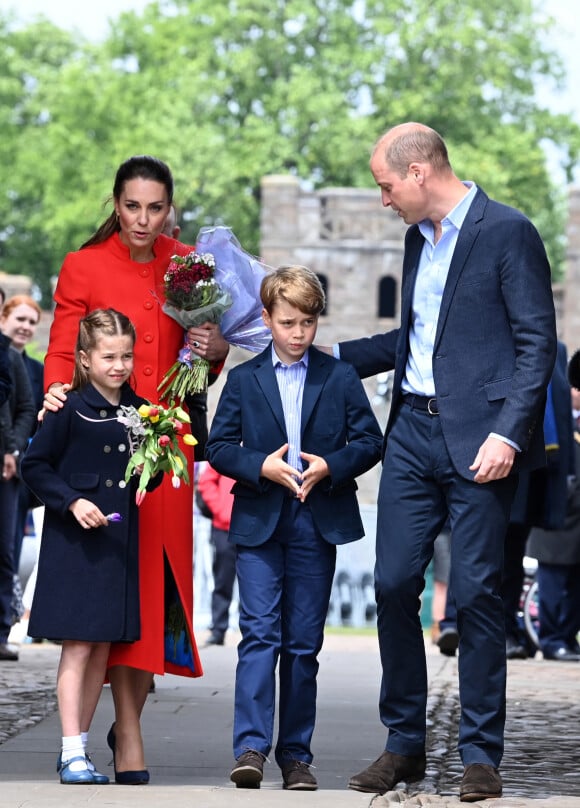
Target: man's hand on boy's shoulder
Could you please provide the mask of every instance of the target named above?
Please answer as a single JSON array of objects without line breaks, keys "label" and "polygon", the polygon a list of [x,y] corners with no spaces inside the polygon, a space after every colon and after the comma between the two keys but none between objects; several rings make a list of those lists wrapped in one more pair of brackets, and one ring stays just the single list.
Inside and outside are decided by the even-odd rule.
[{"label": "man's hand on boy's shoulder", "polygon": [[301,489],[296,479],[300,476],[300,472],[291,466],[283,459],[288,450],[288,442],[266,457],[261,469],[261,476],[288,488],[298,496]]}]

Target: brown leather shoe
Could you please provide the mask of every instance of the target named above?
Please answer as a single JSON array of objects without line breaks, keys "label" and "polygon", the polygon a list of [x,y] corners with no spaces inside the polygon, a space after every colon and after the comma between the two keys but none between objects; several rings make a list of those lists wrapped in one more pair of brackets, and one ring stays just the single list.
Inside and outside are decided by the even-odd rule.
[{"label": "brown leather shoe", "polygon": [[383,794],[391,790],[398,782],[403,781],[410,783],[423,779],[426,767],[426,759],[424,754],[415,756],[405,756],[386,751],[381,756],[362,772],[350,778],[348,787],[354,790],[371,793]]},{"label": "brown leather shoe", "polygon": [[482,764],[471,764],[466,766],[464,772],[460,787],[460,801],[465,802],[474,802],[485,799],[498,798],[502,796],[502,780],[498,770],[490,765]]}]

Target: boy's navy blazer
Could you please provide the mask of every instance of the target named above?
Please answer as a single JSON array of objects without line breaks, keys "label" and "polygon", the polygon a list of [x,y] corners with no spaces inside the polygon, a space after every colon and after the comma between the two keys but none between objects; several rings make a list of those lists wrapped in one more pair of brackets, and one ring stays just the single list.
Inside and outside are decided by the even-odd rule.
[{"label": "boy's navy blazer", "polygon": [[[382,434],[357,373],[351,366],[311,347],[302,404],[301,451],[324,457],[331,474],[313,488],[306,501],[311,510],[315,524],[326,541],[340,545],[361,538],[364,533],[357,500],[355,477],[373,467],[380,458]],[[266,457],[288,442],[281,398],[272,361],[271,344],[261,354],[230,370],[211,427],[207,448],[207,459],[217,471],[236,480],[233,490],[235,496],[230,529],[230,541],[249,546],[261,545],[273,535],[280,516],[285,497],[291,495],[290,490],[261,476],[260,472]]]},{"label": "boy's navy blazer", "polygon": [[[515,458],[513,472],[545,465],[543,417],[546,390],[556,358],[556,329],[549,265],[541,239],[531,222],[519,211],[489,199],[479,188],[460,231],[443,292],[435,339],[432,364],[441,425],[452,462],[460,475],[472,481],[475,472],[469,470],[481,445],[491,432],[511,440],[521,448]],[[413,294],[424,239],[417,225],[412,225],[406,233],[401,296],[401,327],[390,332],[340,343],[341,358],[355,366],[362,378],[395,368],[391,410],[386,432],[386,440],[400,401],[408,356]]]}]

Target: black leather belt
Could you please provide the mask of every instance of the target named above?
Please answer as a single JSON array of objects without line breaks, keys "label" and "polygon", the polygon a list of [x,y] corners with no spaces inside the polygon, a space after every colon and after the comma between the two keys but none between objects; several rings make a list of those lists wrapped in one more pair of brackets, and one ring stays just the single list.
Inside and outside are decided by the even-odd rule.
[{"label": "black leather belt", "polygon": [[434,416],[439,415],[437,400],[435,397],[420,396],[415,394],[403,394],[403,402],[414,409],[417,409],[428,413],[429,415]]}]

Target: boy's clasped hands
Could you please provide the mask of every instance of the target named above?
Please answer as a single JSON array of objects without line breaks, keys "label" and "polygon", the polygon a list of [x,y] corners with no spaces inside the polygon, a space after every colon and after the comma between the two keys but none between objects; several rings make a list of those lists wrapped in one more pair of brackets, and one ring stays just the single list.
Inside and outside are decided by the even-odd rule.
[{"label": "boy's clasped hands", "polygon": [[304,452],[300,452],[300,457],[308,463],[308,468],[303,471],[299,471],[286,462],[284,458],[290,445],[286,443],[277,450],[266,457],[261,469],[261,475],[274,482],[289,488],[303,503],[312,489],[318,482],[330,474],[327,463],[322,457]]}]

